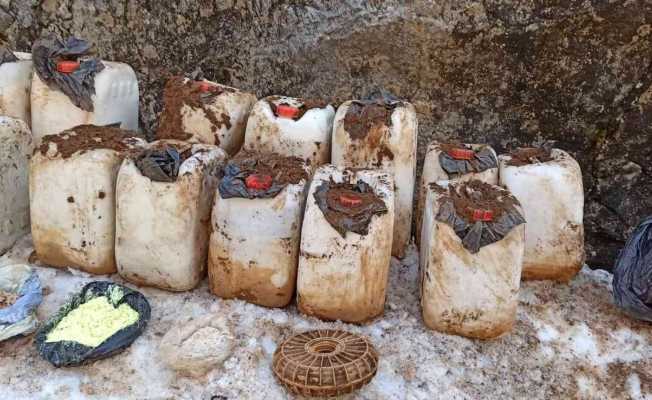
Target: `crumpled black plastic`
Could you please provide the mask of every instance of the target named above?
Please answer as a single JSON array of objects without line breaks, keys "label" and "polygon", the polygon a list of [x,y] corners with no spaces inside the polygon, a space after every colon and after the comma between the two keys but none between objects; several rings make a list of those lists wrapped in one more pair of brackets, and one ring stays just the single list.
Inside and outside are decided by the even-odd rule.
[{"label": "crumpled black plastic", "polygon": [[257,161],[253,159],[238,161],[243,167],[231,161],[229,161],[224,169],[224,175],[219,184],[218,188],[221,198],[225,199],[232,198],[245,198],[249,199],[260,198],[273,198],[287,186],[287,184],[282,184],[273,179],[272,184],[269,189],[265,190],[248,189],[244,180],[251,174],[251,172],[255,167]]},{"label": "crumpled black plastic", "polygon": [[440,152],[439,157],[439,161],[442,168],[449,174],[464,174],[474,172],[481,172],[491,168],[497,168],[497,160],[492,151],[487,147],[486,147],[475,153],[474,159],[470,160],[459,160],[455,159],[445,152]]},{"label": "crumpled black plastic", "polygon": [[162,149],[149,149],[144,151],[134,160],[137,167],[143,175],[149,178],[153,181],[162,182],[175,182],[177,178],[180,166],[182,163],[181,157],[177,149],[169,145]]},{"label": "crumpled black plastic", "polygon": [[[135,340],[145,329],[150,318],[151,311],[149,303],[141,293],[124,286],[109,281],[96,281],[88,284],[43,325],[36,333],[35,345],[41,356],[56,367],[67,366],[75,366],[92,361],[109,357],[122,351],[131,345]],[[112,301],[109,295],[112,287],[117,287],[123,291],[123,297],[113,304],[114,308],[126,302],[140,316],[135,323],[120,330],[106,340],[97,347],[93,348],[72,341],[46,342],[47,336],[68,313],[82,304],[96,297],[107,296]]]},{"label": "crumpled black plastic", "polygon": [[642,320],[652,322],[652,215],[641,222],[627,242],[624,248],[620,253],[613,271],[613,295],[616,304],[627,313],[633,317]]},{"label": "crumpled black plastic", "polygon": [[14,62],[19,61],[19,60],[12,51],[5,47],[0,47],[0,66],[5,63]]},{"label": "crumpled black plastic", "polygon": [[[69,37],[65,42],[54,36],[50,36],[33,42],[32,55],[35,71],[44,82],[61,90],[71,101],[74,105],[86,111],[94,111],[92,96],[95,92],[94,76],[104,69],[104,65],[98,58],[80,58],[91,53],[90,43],[74,37]],[[70,74],[57,72],[57,62],[61,60],[80,60],[80,68]]]},{"label": "crumpled black plastic", "polygon": [[[338,184],[332,181],[328,182],[323,182],[318,186],[313,194],[316,203],[331,226],[343,237],[345,237],[347,230],[362,235],[368,235],[368,227],[374,215],[379,215],[386,214],[388,211],[384,201],[374,194],[373,188],[362,180],[358,180],[356,184]],[[359,207],[344,207],[332,206],[328,204],[327,197],[328,193],[334,185],[342,186],[346,185],[347,189],[360,193],[367,193],[374,196],[375,200]]]},{"label": "crumpled black plastic", "polygon": [[[519,210],[514,207],[506,211],[499,217],[491,221],[482,221],[468,222],[463,218],[457,214],[453,200],[447,197],[443,197],[440,201],[440,205],[436,220],[443,222],[451,226],[457,235],[462,241],[463,246],[473,254],[477,253],[483,247],[496,242],[502,239],[515,227],[526,222]],[[451,190],[455,190],[451,186]]]}]

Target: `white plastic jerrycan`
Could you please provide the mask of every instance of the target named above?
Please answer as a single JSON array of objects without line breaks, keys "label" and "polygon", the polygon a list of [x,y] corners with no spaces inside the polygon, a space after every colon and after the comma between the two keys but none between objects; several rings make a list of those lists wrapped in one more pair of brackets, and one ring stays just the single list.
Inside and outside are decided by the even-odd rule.
[{"label": "white plastic jerrycan", "polygon": [[526,245],[523,272],[523,279],[548,279],[566,282],[573,278],[583,266],[585,256],[583,218],[584,196],[581,170],[579,164],[565,151],[558,149],[547,150],[536,148],[524,148],[499,157],[500,171],[500,183],[513,193],[522,205],[527,222],[526,231]]},{"label": "white plastic jerrycan", "polygon": [[491,146],[484,144],[456,143],[443,143],[435,141],[428,145],[423,165],[416,210],[416,242],[420,245],[420,233],[422,225],[423,211],[428,184],[444,181],[461,182],[472,180],[477,180],[494,185],[498,185],[498,162],[496,153]]},{"label": "white plastic jerrycan", "polygon": [[[31,54],[27,53],[13,52],[6,50],[0,49],[0,116],[5,116],[19,119],[25,122],[28,126],[31,124],[30,107],[30,93],[32,76],[33,70],[31,58]],[[3,51],[6,56],[7,61],[3,62]]]},{"label": "white plastic jerrycan", "polygon": [[383,314],[391,254],[394,213],[394,186],[392,174],[381,170],[354,170],[339,168],[332,165],[326,165],[317,169],[310,186],[303,223],[297,284],[297,301],[299,310],[303,313],[326,320],[338,320],[354,323],[363,323]]},{"label": "white plastic jerrycan", "polygon": [[150,143],[146,149],[128,156],[123,162],[118,173],[116,192],[116,260],[118,272],[123,278],[138,285],[153,286],[166,290],[179,291],[189,290],[195,287],[205,275],[211,206],[216,188],[220,170],[227,156],[223,150],[214,145],[194,144],[169,140],[164,140]]},{"label": "white plastic jerrycan", "polygon": [[493,338],[510,330],[515,322],[525,242],[525,225],[518,202],[509,192],[497,186],[475,180],[466,182],[441,182],[448,187],[430,184],[427,189],[420,252],[421,286],[421,302],[424,321],[427,327],[441,332],[483,339]]},{"label": "white plastic jerrycan", "polygon": [[0,255],[9,249],[17,239],[29,231],[29,188],[28,184],[29,160],[33,150],[32,137],[27,124],[21,120],[0,115]]},{"label": "white plastic jerrycan", "polygon": [[286,157],[271,153],[266,154],[242,152],[228,164],[216,195],[212,215],[212,230],[209,254],[209,279],[211,291],[222,298],[236,298],[267,307],[284,307],[291,302],[295,289],[302,219],[310,170],[302,159],[295,157]]},{"label": "white plastic jerrycan", "polygon": [[195,81],[178,76],[168,80],[164,93],[164,109],[161,115],[160,122],[156,135],[158,139],[174,139],[186,141],[192,143],[202,143],[216,145],[223,149],[230,155],[235,155],[240,149],[244,141],[245,132],[248,116],[257,99],[254,94],[241,91],[237,89],[206,80]]},{"label": "white plastic jerrycan", "polygon": [[71,38],[64,42],[50,38],[38,40],[34,44],[32,53],[35,71],[32,82],[31,95],[32,121],[32,131],[37,143],[46,135],[55,134],[80,125],[115,126],[134,131],[138,129],[138,118],[139,96],[138,82],[135,72],[129,65],[117,62],[102,61],[88,57],[90,46],[82,40]]},{"label": "white plastic jerrycan", "polygon": [[31,159],[29,176],[31,225],[34,247],[39,260],[53,267],[71,267],[95,274],[108,274],[116,271],[114,252],[115,234],[115,188],[118,171],[126,152],[144,146],[145,142],[131,132],[113,128],[84,125],[65,131],[58,135],[49,135],[44,137],[40,146]]},{"label": "white plastic jerrycan", "polygon": [[393,175],[395,183],[395,214],[392,255],[402,258],[411,238],[414,188],[416,176],[416,158],[418,123],[414,106],[404,101],[384,100],[373,100],[369,101],[347,101],[338,108],[334,122],[332,150],[332,164],[339,166],[353,168],[381,168]]},{"label": "white plastic jerrycan", "polygon": [[245,149],[251,151],[276,153],[285,156],[299,157],[307,162],[313,169],[330,161],[331,153],[331,140],[333,121],[335,110],[332,105],[321,102],[309,101],[301,99],[281,96],[272,96],[260,100],[255,104],[248,121],[245,137]]}]

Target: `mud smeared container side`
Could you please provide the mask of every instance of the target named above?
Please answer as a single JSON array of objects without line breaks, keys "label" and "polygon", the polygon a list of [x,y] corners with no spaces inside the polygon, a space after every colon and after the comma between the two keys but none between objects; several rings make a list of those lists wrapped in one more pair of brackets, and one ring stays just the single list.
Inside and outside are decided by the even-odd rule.
[{"label": "mud smeared container side", "polygon": [[411,237],[411,230],[413,207],[413,195],[416,176],[416,152],[418,125],[415,109],[411,104],[391,97],[376,96],[367,100],[358,100],[345,102],[338,108],[333,126],[332,163],[338,166],[352,168],[380,168],[390,173],[396,182],[395,191],[395,214],[392,255],[402,257]]},{"label": "mud smeared container side", "polygon": [[267,307],[284,307],[291,301],[295,288],[303,212],[310,169],[304,161],[295,157],[284,157],[277,154],[242,152],[228,164],[215,199],[212,215],[212,229],[209,251],[209,281],[212,293],[224,298],[236,298]]},{"label": "mud smeared container side", "polygon": [[[394,215],[394,187],[392,174],[378,170],[353,170],[327,165],[317,169],[309,190],[303,224],[300,251],[297,285],[297,301],[299,309],[302,313],[327,320],[341,320],[346,322],[361,323],[368,321],[382,314],[384,307],[388,272],[390,264]],[[342,214],[348,219],[350,215],[357,215],[366,219],[371,216],[365,235],[346,230],[343,236],[329,221],[318,203],[320,196],[315,195],[320,188],[332,186],[336,189],[325,192],[325,200],[329,210],[332,205],[336,210],[353,209]],[[361,190],[369,190],[369,195],[361,196]],[[385,203],[382,211],[377,201]]]},{"label": "mud smeared container side", "polygon": [[420,253],[421,281],[421,303],[424,321],[428,327],[442,332],[482,339],[494,338],[510,330],[515,321],[524,249],[524,238],[525,226],[522,219],[518,202],[505,189],[478,181],[459,183],[446,182],[444,187],[431,183],[427,188]]},{"label": "mud smeared container side", "polygon": [[[214,145],[194,144],[171,140],[161,140],[149,144],[145,150],[126,158],[120,167],[117,178],[116,199],[116,259],[118,272],[124,278],[134,283],[174,291],[183,291],[193,289],[205,275],[209,235],[210,209],[217,187],[220,172],[228,155],[223,150]],[[162,158],[151,158],[152,154]]]},{"label": "mud smeared container side", "polygon": [[272,96],[259,100],[254,106],[248,119],[245,137],[244,149],[252,151],[277,153],[284,156],[299,157],[313,168],[330,161],[331,154],[331,137],[335,110],[332,105],[316,100],[310,100],[280,96]]},{"label": "mud smeared container side", "polygon": [[115,236],[115,189],[117,173],[122,160],[130,152],[143,146],[145,142],[133,133],[115,128],[91,126],[80,126],[59,134],[44,137],[40,147],[36,149],[30,163],[29,173],[31,226],[34,245],[39,260],[49,265],[57,267],[75,267],[90,273],[101,274],[111,273],[116,271],[114,252]]},{"label": "mud smeared container side", "polygon": [[526,229],[526,245],[523,272],[524,279],[550,279],[560,281],[567,281],[573,278],[581,268],[585,259],[583,218],[584,198],[581,170],[577,162],[565,151],[554,148],[550,151],[538,149],[516,150],[520,158],[516,159],[510,155],[499,156],[501,185],[510,190],[522,205],[527,224]]}]

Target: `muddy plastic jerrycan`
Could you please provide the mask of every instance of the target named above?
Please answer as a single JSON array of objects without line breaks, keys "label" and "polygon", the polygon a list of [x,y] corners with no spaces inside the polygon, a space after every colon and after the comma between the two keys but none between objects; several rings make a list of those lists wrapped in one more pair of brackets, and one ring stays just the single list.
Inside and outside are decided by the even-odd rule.
[{"label": "muddy plastic jerrycan", "polygon": [[31,159],[29,176],[31,225],[34,247],[39,260],[53,267],[71,267],[95,274],[108,274],[116,271],[114,252],[115,234],[115,186],[119,167],[127,152],[146,145],[143,140],[135,137],[134,133],[115,128],[84,125],[65,131],[58,135],[49,135],[44,137],[40,146]]},{"label": "muddy plastic jerrycan", "polygon": [[30,107],[30,93],[32,76],[33,70],[31,58],[31,54],[27,53],[13,52],[0,48],[0,116],[5,116],[19,119],[25,122],[28,126],[31,124]]},{"label": "muddy plastic jerrycan", "polygon": [[175,139],[189,142],[216,145],[223,149],[230,155],[235,155],[240,149],[244,141],[246,125],[249,114],[257,99],[254,94],[241,91],[237,89],[206,80],[195,81],[178,76],[168,80],[164,93],[164,109],[161,115],[160,122],[156,135],[158,139]]},{"label": "muddy plastic jerrycan", "polygon": [[526,230],[526,245],[523,272],[523,279],[547,279],[565,282],[573,278],[583,266],[585,256],[583,218],[584,196],[581,170],[579,164],[566,152],[560,149],[524,148],[499,157],[501,184],[511,191],[521,203],[527,223]]},{"label": "muddy plastic jerrycan", "polygon": [[410,240],[413,209],[413,197],[416,174],[416,156],[418,123],[414,106],[408,102],[386,99],[344,102],[338,109],[334,122],[332,150],[332,164],[339,166],[353,168],[381,168],[393,174],[395,185],[395,214],[392,255],[402,258]]},{"label": "muddy plastic jerrycan", "polygon": [[35,72],[33,77],[31,92],[32,122],[32,131],[37,143],[46,135],[55,134],[80,125],[114,126],[133,131],[138,130],[138,116],[139,96],[138,81],[134,71],[128,64],[105,61],[90,57],[90,45],[82,40],[72,38],[62,41],[55,38],[47,38],[35,41],[32,52]]},{"label": "muddy plastic jerrycan", "polygon": [[435,141],[428,145],[424,161],[418,196],[416,212],[416,243],[420,245],[420,237],[423,215],[423,210],[428,184],[446,181],[457,182],[463,182],[473,180],[477,180],[494,185],[498,185],[498,162],[496,153],[491,146],[484,144],[456,143],[443,143]]},{"label": "muddy plastic jerrycan", "polygon": [[32,136],[26,123],[21,120],[0,115],[0,255],[9,249],[16,241],[20,237],[29,231],[29,188],[28,183],[29,159],[33,150]]},{"label": "muddy plastic jerrycan", "polygon": [[209,249],[209,279],[211,291],[222,298],[236,298],[267,307],[284,307],[290,303],[295,289],[302,218],[310,169],[301,158],[286,157],[271,153],[258,153],[242,152],[228,163],[215,198],[212,215],[212,231]]},{"label": "muddy plastic jerrycan", "polygon": [[326,320],[338,320],[354,323],[363,323],[383,314],[391,254],[394,213],[394,186],[392,174],[381,170],[352,170],[326,165],[317,169],[309,189],[303,223],[297,283],[297,301],[299,310],[303,313]]},{"label": "muddy plastic jerrycan", "polygon": [[313,169],[320,165],[330,162],[331,152],[330,144],[335,110],[332,105],[319,101],[311,101],[295,98],[279,96],[272,96],[260,100],[255,104],[248,121],[245,137],[244,149],[251,151],[276,153],[285,156],[299,157],[307,162]]},{"label": "muddy plastic jerrycan", "polygon": [[432,183],[427,187],[420,253],[421,287],[421,302],[424,321],[427,327],[441,332],[476,338],[486,339],[498,336],[510,330],[515,322],[525,241],[525,223],[518,201],[505,189],[476,180],[465,182],[443,181],[443,186]]},{"label": "muddy plastic jerrycan", "polygon": [[194,144],[170,140],[162,140],[150,144],[144,149],[125,158],[118,173],[116,191],[116,260],[118,272],[124,279],[139,285],[151,286],[174,291],[183,291],[193,289],[205,275],[211,207],[218,180],[219,173],[227,156],[223,150],[214,145]]}]

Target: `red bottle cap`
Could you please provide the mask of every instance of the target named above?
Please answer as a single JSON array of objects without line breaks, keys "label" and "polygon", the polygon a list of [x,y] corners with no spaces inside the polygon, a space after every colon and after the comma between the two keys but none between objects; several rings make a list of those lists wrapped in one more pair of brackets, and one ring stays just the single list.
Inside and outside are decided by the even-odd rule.
[{"label": "red bottle cap", "polygon": [[248,189],[263,190],[268,190],[272,186],[273,180],[271,175],[263,174],[252,174],[247,176],[245,180],[245,184]]},{"label": "red bottle cap", "polygon": [[474,158],[475,154],[476,153],[472,150],[457,148],[455,148],[448,151],[449,157],[450,155],[453,159],[460,160],[470,160]]},{"label": "red bottle cap", "polygon": [[348,207],[354,207],[359,205],[362,203],[362,199],[358,196],[354,194],[341,194],[339,197],[339,201],[343,206]]},{"label": "red bottle cap", "polygon": [[209,82],[205,81],[199,81],[199,85],[198,87],[201,92],[208,92],[216,90],[217,86]]},{"label": "red bottle cap", "polygon": [[299,108],[281,104],[276,106],[276,113],[278,117],[287,118],[293,119],[297,117],[300,111]]},{"label": "red bottle cap", "polygon": [[58,72],[68,74],[76,71],[80,67],[80,63],[77,61],[58,61],[56,67]]},{"label": "red bottle cap", "polygon": [[473,211],[473,221],[476,222],[480,221],[483,222],[489,222],[493,221],[493,211],[491,210],[475,209]]}]

